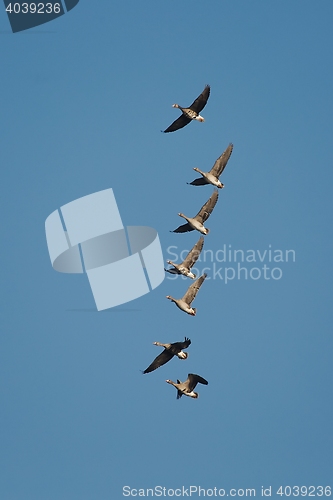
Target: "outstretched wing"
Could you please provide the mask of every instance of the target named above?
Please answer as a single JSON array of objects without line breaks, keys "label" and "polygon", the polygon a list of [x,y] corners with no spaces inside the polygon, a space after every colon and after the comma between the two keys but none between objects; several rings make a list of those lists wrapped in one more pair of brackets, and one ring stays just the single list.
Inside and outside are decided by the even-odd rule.
[{"label": "outstretched wing", "polygon": [[159,355],[158,355],[155,359],[143,373],[145,374],[153,371],[170,361],[174,355],[169,349],[164,349],[164,351]]},{"label": "outstretched wing", "polygon": [[200,222],[203,224],[209,217],[213,210],[217,202],[218,198],[218,192],[219,191],[215,190],[209,199],[203,206],[198,213],[195,218]]},{"label": "outstretched wing", "polygon": [[206,385],[208,385],[208,381],[207,381],[202,377],[198,375],[194,374],[188,374],[188,378],[186,382],[184,382],[188,384],[189,391],[191,392],[196,386],[199,383]]},{"label": "outstretched wing", "polygon": [[171,232],[180,233],[187,232],[195,230],[189,225],[191,224],[187,223],[185,224],[180,226],[176,229]]},{"label": "outstretched wing", "polygon": [[196,179],[190,183],[187,184],[198,186],[209,184],[209,182],[203,177],[201,177]]},{"label": "outstretched wing", "polygon": [[205,274],[200,277],[193,283],[191,284],[182,299],[183,300],[188,304],[191,305],[191,304],[199,290],[202,284],[207,276],[207,274]]},{"label": "outstretched wing", "polygon": [[198,259],[202,250],[204,243],[204,239],[205,238],[201,237],[198,241],[190,251],[183,262],[184,267],[191,269],[195,263]]},{"label": "outstretched wing", "polygon": [[191,119],[186,116],[183,113],[179,118],[174,121],[165,131],[164,129],[164,133],[172,132],[182,128],[186,126],[189,122],[190,124]]},{"label": "outstretched wing", "polygon": [[200,113],[205,106],[208,100],[210,93],[210,86],[206,85],[203,91],[193,103],[188,107],[197,113]]},{"label": "outstretched wing", "polygon": [[183,393],[178,389],[177,390],[177,399],[180,399],[182,397]]},{"label": "outstretched wing", "polygon": [[228,162],[233,150],[233,145],[231,142],[229,145],[219,158],[218,158],[214,164],[214,165],[210,171],[211,174],[218,178],[222,173]]},{"label": "outstretched wing", "polygon": [[174,267],[173,268],[169,268],[169,269],[164,268],[164,272],[165,271],[172,274],[177,274],[177,275],[181,274],[179,270],[178,272],[178,269]]}]

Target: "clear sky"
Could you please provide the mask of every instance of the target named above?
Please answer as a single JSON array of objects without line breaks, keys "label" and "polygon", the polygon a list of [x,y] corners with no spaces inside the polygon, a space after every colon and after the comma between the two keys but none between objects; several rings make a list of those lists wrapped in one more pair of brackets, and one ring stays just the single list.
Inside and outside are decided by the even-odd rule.
[{"label": "clear sky", "polygon": [[[144,1],[83,1],[59,20],[13,35],[4,9],[0,9],[1,75],[1,131],[2,277],[0,370],[1,376],[1,500],[103,500],[124,498],[122,488],[189,488],[192,484],[204,488],[255,488],[259,497],[262,488],[271,486],[274,499],[279,486],[333,486],[332,395],[332,176],[333,3],[329,0],[302,0]],[[178,211],[193,217],[212,192],[212,186],[194,187],[186,184],[196,177],[193,166],[207,171],[231,141],[235,148],[222,178],[225,185],[209,222],[210,233],[205,239],[206,261],[198,264],[199,271],[208,266],[208,277],[196,299],[197,317],[189,317],[164,298],[167,294],[180,298],[191,280],[167,279],[151,293],[117,308],[97,312],[86,276],[56,273],[51,267],[43,226],[49,213],[75,199],[112,186],[125,225],[149,225],[158,231],[166,261],[194,245],[199,233],[176,234],[169,232],[182,223]],[[161,133],[180,113],[171,104],[189,105],[209,83],[212,93],[203,114],[206,120],[170,134]],[[149,375],[140,374],[161,350],[151,343],[181,341],[186,335],[192,340],[187,361],[174,360]],[[209,380],[209,386],[198,386],[199,398],[176,400],[176,390],[164,380],[184,380],[191,371]],[[238,280],[238,262],[221,262],[223,250],[255,250],[257,261],[240,263],[245,269]],[[235,278],[225,282],[225,268],[235,269]],[[263,266],[271,268],[264,277]]]}]

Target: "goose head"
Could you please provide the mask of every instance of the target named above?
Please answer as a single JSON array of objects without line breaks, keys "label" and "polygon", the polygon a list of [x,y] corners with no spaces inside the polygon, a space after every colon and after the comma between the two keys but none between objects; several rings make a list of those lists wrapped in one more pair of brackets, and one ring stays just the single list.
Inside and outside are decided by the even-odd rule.
[{"label": "goose head", "polygon": [[182,213],[178,213],[178,216],[182,217],[187,220],[188,218]]},{"label": "goose head", "polygon": [[200,114],[199,115],[195,117],[195,121],[196,120],[200,122],[204,122],[205,120]]},{"label": "goose head", "polygon": [[208,234],[210,230],[207,228],[203,227],[202,234],[207,235]]},{"label": "goose head", "polygon": [[193,398],[195,398],[195,399],[199,397],[199,394],[196,392],[191,392],[193,393],[189,393],[188,395]]},{"label": "goose head", "polygon": [[201,170],[196,167],[194,167],[193,170],[201,174],[202,174]]},{"label": "goose head", "polygon": [[186,352],[180,351],[177,355],[179,359],[187,359],[188,357],[188,353]]},{"label": "goose head", "polygon": [[223,187],[224,189],[224,184],[220,181],[218,181],[217,186],[217,187],[222,189]]},{"label": "goose head", "polygon": [[167,294],[166,298],[172,301],[174,301],[176,300],[172,297],[168,295]]},{"label": "goose head", "polygon": [[177,104],[173,104],[172,107],[175,108],[179,108],[179,105]]}]

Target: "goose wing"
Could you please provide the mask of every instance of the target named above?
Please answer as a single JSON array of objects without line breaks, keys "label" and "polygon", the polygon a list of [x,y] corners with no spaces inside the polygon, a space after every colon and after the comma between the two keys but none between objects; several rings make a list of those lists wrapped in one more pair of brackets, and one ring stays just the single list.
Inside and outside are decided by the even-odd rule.
[{"label": "goose wing", "polygon": [[216,189],[212,194],[208,201],[205,203],[198,213],[195,218],[197,220],[203,224],[209,217],[213,210],[217,202],[218,198],[218,192]]},{"label": "goose wing", "polygon": [[183,113],[179,118],[174,121],[165,131],[164,129],[164,133],[172,132],[182,128],[186,126],[187,124],[191,122],[191,119],[186,116]]},{"label": "goose wing", "polygon": [[187,381],[183,382],[183,383],[178,380],[177,378],[177,399],[180,399],[182,397],[183,393],[183,391],[187,392]]},{"label": "goose wing", "polygon": [[169,268],[169,269],[164,268],[164,272],[165,271],[172,274],[177,274],[177,275],[181,274],[179,270],[178,272],[178,269],[174,267],[173,268]]},{"label": "goose wing", "polygon": [[187,232],[195,230],[189,225],[191,224],[187,223],[185,224],[180,226],[176,229],[171,232],[180,233]]},{"label": "goose wing", "polygon": [[189,108],[197,113],[200,113],[205,106],[208,100],[210,93],[210,86],[206,85],[202,93],[195,100],[190,106]]},{"label": "goose wing", "polygon": [[207,274],[204,274],[195,281],[195,282],[191,284],[185,294],[182,298],[182,300],[186,302],[190,306],[192,302],[196,296],[202,284],[207,276]]},{"label": "goose wing", "polygon": [[209,182],[203,177],[201,177],[196,179],[190,183],[188,183],[188,184],[197,186],[209,184]]},{"label": "goose wing", "polygon": [[174,355],[174,353],[169,349],[164,349],[154,360],[144,372],[143,371],[144,374],[149,373],[155,370],[166,363],[171,360]]},{"label": "goose wing", "polygon": [[231,142],[229,145],[219,158],[215,161],[214,165],[210,171],[211,174],[218,178],[222,173],[228,162],[233,150],[233,145]]},{"label": "goose wing", "polygon": [[196,385],[199,383],[206,385],[208,385],[208,381],[207,381],[202,377],[198,375],[194,374],[188,374],[188,378],[185,383],[187,386],[190,392],[195,389]]},{"label": "goose wing", "polygon": [[204,243],[204,239],[202,236],[190,251],[183,262],[184,267],[191,269],[195,263],[198,259],[203,247]]},{"label": "goose wing", "polygon": [[178,342],[171,344],[171,349],[174,354],[176,354],[180,352],[182,350],[187,348],[191,344],[191,340],[189,338],[185,337],[185,340],[182,342]]},{"label": "goose wing", "polygon": [[183,394],[181,390],[177,389],[177,399],[180,399],[181,398]]}]

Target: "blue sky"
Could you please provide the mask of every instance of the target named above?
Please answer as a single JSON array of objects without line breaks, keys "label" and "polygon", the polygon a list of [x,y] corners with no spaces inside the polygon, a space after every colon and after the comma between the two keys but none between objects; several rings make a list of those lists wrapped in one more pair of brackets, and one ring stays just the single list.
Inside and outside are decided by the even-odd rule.
[{"label": "blue sky", "polygon": [[[122,488],[185,487],[196,485],[205,488],[257,488],[272,486],[272,498],[280,486],[333,486],[332,473],[332,206],[332,3],[328,1],[265,1],[181,2],[81,2],[60,19],[25,32],[12,34],[4,9],[0,13],[1,66],[2,264],[1,337],[1,498],[8,500],[98,500],[123,498]],[[186,316],[165,298],[167,294],[181,297],[189,281],[167,279],[150,294],[113,309],[97,312],[86,276],[59,274],[51,268],[43,225],[50,212],[75,199],[112,186],[125,225],[149,225],[158,231],[165,259],[170,258],[170,245],[178,251],[191,248],[199,235],[169,233],[181,223],[178,212],[193,216],[212,193],[211,186],[195,187],[185,184],[195,178],[194,166],[207,171],[231,141],[235,149],[221,180],[226,184],[207,226],[211,229],[203,247],[214,252],[214,262],[201,263],[212,268],[196,299],[197,317]],[[224,247],[245,250],[295,250],[295,262],[265,263],[282,270],[282,279],[213,279],[213,266],[237,268],[237,263],[216,263],[216,252]],[[206,123],[193,123],[173,134],[160,134],[179,114],[171,104],[189,105],[209,82],[212,93],[203,114]],[[175,342],[186,336],[192,340],[187,361],[174,360],[148,376],[140,374],[160,351],[152,342]],[[190,371],[207,378],[209,386],[199,386],[200,399],[176,398],[176,391],[164,379],[184,380]],[[245,262],[248,272],[264,263]]]}]

